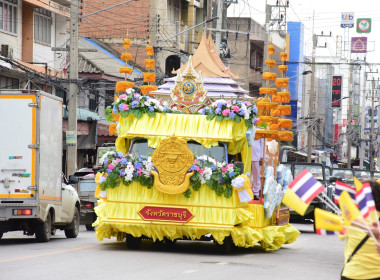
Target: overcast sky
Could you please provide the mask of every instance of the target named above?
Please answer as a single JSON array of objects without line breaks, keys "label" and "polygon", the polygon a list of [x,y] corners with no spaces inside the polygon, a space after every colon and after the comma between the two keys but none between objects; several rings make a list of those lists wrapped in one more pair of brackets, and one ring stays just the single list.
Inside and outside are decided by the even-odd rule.
[{"label": "overcast sky", "polygon": [[[374,63],[379,63],[376,67],[380,68],[380,5],[380,0],[289,0],[289,7],[286,11],[286,15],[287,21],[301,21],[304,25],[305,54],[311,56],[313,27],[314,25],[314,33],[319,35],[322,31],[326,35],[332,32],[332,38],[319,38],[319,45],[324,46],[325,42],[327,43],[327,48],[317,48],[316,56],[336,56],[336,36],[339,35],[344,39],[344,28],[340,27],[342,12],[353,12],[355,25],[354,28],[349,28],[349,37],[368,37],[368,47],[369,51],[367,55],[367,62]],[[276,0],[238,0],[238,4],[231,4],[228,10],[228,15],[233,16],[250,17],[262,24],[265,22],[265,6],[266,2],[270,5],[275,5]],[[372,28],[371,33],[367,34],[366,33],[360,34],[356,32],[356,18],[371,18],[372,24]],[[352,54],[352,58],[356,58],[357,54]],[[279,1],[285,4],[285,0]]]}]

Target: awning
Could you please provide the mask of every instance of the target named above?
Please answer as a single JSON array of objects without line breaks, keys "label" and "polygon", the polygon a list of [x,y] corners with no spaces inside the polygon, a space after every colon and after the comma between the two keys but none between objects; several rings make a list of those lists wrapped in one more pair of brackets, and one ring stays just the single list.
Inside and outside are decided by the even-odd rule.
[{"label": "awning", "polygon": [[[288,152],[292,152],[297,155],[302,156],[307,158],[309,156],[305,153],[294,151],[290,151]],[[317,158],[315,156],[311,155],[311,158],[313,159]]]},{"label": "awning", "polygon": [[[99,116],[97,113],[93,112],[83,109],[77,108],[77,120],[80,121],[99,121]],[[68,117],[68,110],[66,106],[67,105],[63,105],[64,113],[63,112],[63,116],[66,120]]]}]

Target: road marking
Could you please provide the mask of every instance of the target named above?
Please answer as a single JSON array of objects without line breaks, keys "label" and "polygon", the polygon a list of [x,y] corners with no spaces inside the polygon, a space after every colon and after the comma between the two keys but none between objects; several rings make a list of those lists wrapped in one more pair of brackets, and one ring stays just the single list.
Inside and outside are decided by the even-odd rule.
[{"label": "road marking", "polygon": [[76,251],[85,249],[90,248],[101,245],[103,243],[98,243],[100,244],[95,244],[79,247],[66,250],[59,251],[41,254],[23,257],[16,258],[3,260],[0,260],[0,263],[4,263],[9,262],[18,261],[22,260],[35,258],[47,256],[59,254]]},{"label": "road marking", "polygon": [[188,271],[183,271],[183,273],[188,273],[186,274],[191,273],[198,272],[198,270],[186,270]]}]

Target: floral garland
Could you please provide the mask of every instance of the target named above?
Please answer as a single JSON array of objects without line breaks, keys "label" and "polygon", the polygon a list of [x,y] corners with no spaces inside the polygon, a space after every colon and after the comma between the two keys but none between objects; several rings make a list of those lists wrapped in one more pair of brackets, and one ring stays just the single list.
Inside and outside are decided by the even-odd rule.
[{"label": "floral garland", "polygon": [[131,94],[123,94],[119,96],[117,100],[113,103],[113,107],[108,106],[105,110],[106,121],[112,121],[113,119],[112,113],[119,115],[124,118],[128,117],[129,114],[132,114],[138,119],[142,118],[143,114],[147,113],[149,117],[155,117],[155,112],[164,113],[180,113],[174,109],[168,107],[168,103],[166,101],[162,103],[162,102],[158,100],[148,96],[143,96],[133,91]]},{"label": "floral garland", "polygon": [[256,105],[248,101],[230,100],[219,99],[211,104],[211,106],[207,106],[201,109],[200,114],[207,115],[207,120],[211,120],[215,118],[217,122],[225,120],[233,120],[237,123],[240,123],[243,119],[246,125],[249,129],[259,121],[258,115],[258,111]]},{"label": "floral garland", "polygon": [[[100,162],[103,166],[100,170],[99,182],[101,190],[118,187],[121,182],[126,186],[130,185],[133,181],[138,182],[149,189],[153,186],[154,178],[150,170],[154,168],[151,156],[134,156],[130,154],[123,155],[121,152],[109,151],[101,158]],[[194,191],[199,191],[202,184],[207,185],[210,189],[215,191],[218,196],[224,195],[227,199],[232,196],[233,188],[231,184],[232,180],[239,176],[240,172],[240,168],[236,167],[232,163],[228,164],[224,162],[219,162],[212,158],[205,155],[201,156],[196,156],[193,164],[190,168],[188,172],[195,171],[190,180],[190,185]],[[192,192],[190,188],[184,193],[185,197],[189,198]]]}]

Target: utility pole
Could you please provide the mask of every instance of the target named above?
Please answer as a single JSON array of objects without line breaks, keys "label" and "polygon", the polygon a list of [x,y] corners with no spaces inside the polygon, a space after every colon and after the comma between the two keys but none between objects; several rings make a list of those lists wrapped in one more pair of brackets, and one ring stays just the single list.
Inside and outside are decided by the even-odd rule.
[{"label": "utility pole", "polygon": [[[217,7],[217,16],[218,18],[216,24],[216,29],[220,30],[222,29],[223,15],[223,0],[218,0]],[[221,42],[221,38],[222,32],[217,32],[216,35],[215,45],[216,45],[218,51],[218,53],[220,48]]]},{"label": "utility pole", "polygon": [[351,138],[352,132],[352,105],[353,85],[353,66],[351,63],[349,73],[350,71],[349,82],[349,98],[348,103],[349,101],[348,111],[348,115],[347,128],[346,132],[348,145],[347,150],[347,168],[351,168],[351,150],[352,142]]},{"label": "utility pole", "polygon": [[374,170],[374,166],[373,143],[373,139],[375,135],[374,132],[374,115],[375,109],[374,102],[375,82],[373,78],[372,83],[372,88],[371,113],[371,121],[370,140],[370,171],[372,171]]},{"label": "utility pole", "polygon": [[70,82],[69,87],[68,110],[68,130],[72,133],[73,139],[72,143],[74,144],[67,145],[66,172],[67,176],[74,174],[77,169],[77,123],[78,91],[78,87],[77,83],[78,79],[78,40],[79,18],[79,0],[71,0],[70,19],[70,69],[69,76]]},{"label": "utility pole", "polygon": [[[312,68],[311,85],[309,101],[309,119],[312,123],[313,122],[314,116],[314,101],[315,81],[315,57],[317,41],[317,37],[316,34],[313,34],[313,40],[312,61]],[[308,128],[308,137],[307,162],[311,164],[311,157],[313,138],[313,123],[312,126]]]}]

